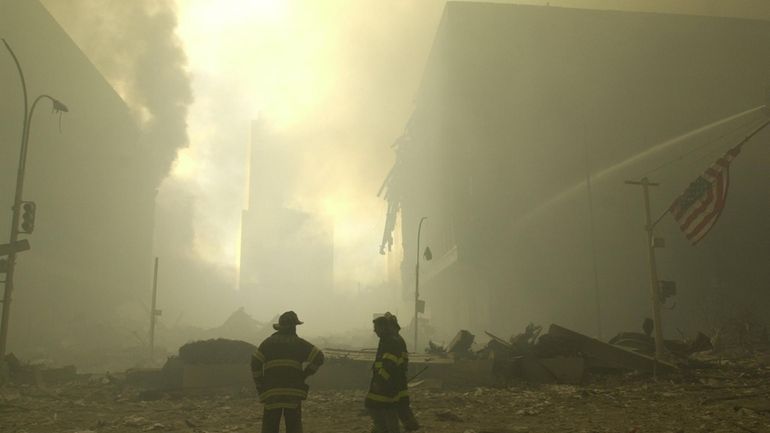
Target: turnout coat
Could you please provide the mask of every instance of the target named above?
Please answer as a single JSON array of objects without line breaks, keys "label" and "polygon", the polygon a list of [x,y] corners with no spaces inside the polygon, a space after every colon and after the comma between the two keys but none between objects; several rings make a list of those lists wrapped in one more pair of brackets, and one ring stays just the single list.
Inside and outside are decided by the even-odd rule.
[{"label": "turnout coat", "polygon": [[320,350],[294,333],[278,331],[264,341],[251,357],[251,369],[255,384],[259,393],[259,399],[265,406],[265,410],[278,409],[295,409],[299,406],[301,401],[307,399],[308,387],[305,383],[305,379],[316,371],[324,361],[324,355]]},{"label": "turnout coat", "polygon": [[409,403],[409,399],[407,383],[408,353],[404,339],[397,335],[385,336],[380,339],[374,363],[372,367],[372,377],[369,390],[365,400],[365,406],[372,409],[394,407]]}]

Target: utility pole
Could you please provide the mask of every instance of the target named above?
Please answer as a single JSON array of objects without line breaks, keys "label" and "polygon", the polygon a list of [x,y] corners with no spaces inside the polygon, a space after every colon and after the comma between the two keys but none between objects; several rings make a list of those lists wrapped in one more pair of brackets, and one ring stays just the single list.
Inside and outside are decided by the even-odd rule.
[{"label": "utility pole", "polygon": [[589,212],[590,234],[590,241],[594,282],[597,323],[597,336],[599,340],[603,339],[601,304],[601,294],[599,284],[598,270],[596,248],[595,225],[592,188],[590,165],[588,151],[588,146],[584,139],[584,159]]},{"label": "utility pole", "polygon": [[415,292],[414,319],[414,353],[418,353],[418,314],[424,307],[424,303],[420,303],[419,294],[420,261],[420,241],[422,224],[428,217],[422,217],[419,222],[418,226],[417,243],[416,269]]},{"label": "utility pole", "polygon": [[655,251],[656,245],[653,231],[656,224],[652,222],[649,193],[649,186],[657,186],[660,184],[650,182],[647,177],[643,177],[640,181],[625,181],[626,184],[641,186],[643,191],[646,224],[645,225],[649,267],[650,281],[650,296],[652,307],[655,336],[655,352],[654,375],[657,378],[657,364],[662,357],[664,348],[659,291],[659,284],[657,274]]},{"label": "utility pole", "polygon": [[154,358],[154,339],[155,331],[156,317],[160,315],[161,311],[156,309],[157,289],[157,284],[158,268],[159,260],[157,256],[154,262],[153,285],[151,305],[150,330],[149,332],[150,358],[150,363]]},{"label": "utility pole", "polygon": [[[23,93],[24,112],[22,133],[14,199],[12,210],[12,218],[9,244],[14,245],[19,241],[19,233],[31,233],[31,229],[23,232],[19,230],[22,208],[24,204],[23,198],[23,190],[25,175],[26,162],[32,117],[39,101],[46,98],[52,102],[54,112],[67,112],[68,108],[60,101],[46,94],[39,95],[29,108],[27,90],[25,80],[21,66],[15,54],[6,40],[1,39],[14,61],[19,75]],[[10,307],[14,285],[16,258],[17,251],[12,249],[5,265],[6,274],[3,299],[2,316],[0,323],[0,360],[4,357],[7,347],[7,343],[10,321]]]}]

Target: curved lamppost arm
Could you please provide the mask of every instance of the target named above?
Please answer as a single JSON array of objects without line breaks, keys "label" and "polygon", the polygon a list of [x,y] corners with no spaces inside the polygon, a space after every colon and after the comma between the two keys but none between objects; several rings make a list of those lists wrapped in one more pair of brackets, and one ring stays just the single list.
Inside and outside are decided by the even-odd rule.
[{"label": "curved lamppost arm", "polygon": [[68,112],[68,108],[60,101],[46,94],[40,94],[33,102],[26,118],[26,127],[24,132],[25,134],[23,138],[20,162],[20,167],[23,173],[26,167],[26,159],[28,151],[29,136],[34,113],[38,103],[42,99],[47,99],[51,101],[54,111],[61,112]]},{"label": "curved lamppost arm", "polygon": [[[26,152],[25,145],[27,133],[29,116],[28,101],[28,96],[25,78],[20,64],[17,57],[5,39],[1,39],[14,61],[20,78],[23,94],[24,112],[23,125],[21,139],[21,150],[19,158],[19,165],[18,167],[16,191],[14,203],[14,210],[17,208],[21,199],[21,190],[23,186],[23,183],[17,180],[22,177],[25,162]],[[12,229],[18,225],[18,213],[14,211],[14,215]],[[15,241],[15,236],[12,235],[11,243]]]},{"label": "curved lamppost arm", "polygon": [[[19,75],[22,87],[24,108],[20,150],[16,184],[12,212],[12,221],[10,235],[10,243],[14,244],[18,240],[19,232],[19,225],[28,145],[32,117],[38,102],[42,99],[49,99],[53,105],[54,110],[60,112],[67,112],[68,110],[65,104],[49,95],[44,94],[36,97],[30,109],[28,99],[28,94],[23,71],[17,57],[6,40],[1,39],[13,59]],[[7,258],[5,284],[2,302],[2,315],[0,319],[0,360],[6,354],[7,340],[9,325],[10,306],[14,284],[16,252],[11,251]]]}]

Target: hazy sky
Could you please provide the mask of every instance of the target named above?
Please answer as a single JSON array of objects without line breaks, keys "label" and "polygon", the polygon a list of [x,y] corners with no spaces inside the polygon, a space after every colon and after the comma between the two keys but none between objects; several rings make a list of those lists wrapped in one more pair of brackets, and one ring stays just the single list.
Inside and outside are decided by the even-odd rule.
[{"label": "hazy sky", "polygon": [[[246,207],[250,121],[259,117],[274,134],[302,146],[301,174],[289,205],[332,220],[335,228],[335,264],[340,287],[352,287],[354,282],[371,283],[385,279],[385,259],[377,254],[386,204],[374,196],[393,159],[389,145],[399,135],[412,110],[413,101],[445,0],[170,0],[148,1],[44,0],[47,7],[117,89],[145,125],[155,111],[146,98],[135,97],[143,82],[131,78],[132,70],[116,66],[130,65],[142,49],[115,50],[115,46],[129,46],[144,29],[123,20],[127,12],[143,11],[148,18],[176,13],[176,21],[163,20],[168,47],[179,47],[187,57],[181,72],[173,65],[166,69],[190,81],[192,100],[181,85],[167,103],[171,127],[178,127],[180,116],[187,115],[189,146],[180,146],[158,196],[160,227],[181,227],[178,234],[164,233],[155,239],[165,248],[177,248],[222,270],[231,282],[238,264],[241,211]],[[669,12],[770,19],[770,3],[766,0],[557,0],[509,2],[563,6]],[[164,93],[169,81],[160,81],[156,92]],[[176,133],[174,140],[186,139],[185,134]]]},{"label": "hazy sky", "polygon": [[284,137],[302,148],[301,173],[289,205],[330,219],[334,222],[337,277],[351,282],[376,282],[384,277],[384,261],[377,249],[384,214],[383,203],[375,194],[393,159],[388,145],[397,137],[410,113],[412,101],[431,41],[428,35],[437,27],[442,2],[398,0],[387,2],[297,2],[273,0],[231,0],[223,3],[201,0],[179,0],[179,35],[187,51],[196,99],[189,117],[191,147],[181,150],[171,175],[198,185],[200,194],[195,217],[195,249],[203,258],[230,266],[237,264],[240,210],[245,208],[250,119],[260,118],[273,135]]}]

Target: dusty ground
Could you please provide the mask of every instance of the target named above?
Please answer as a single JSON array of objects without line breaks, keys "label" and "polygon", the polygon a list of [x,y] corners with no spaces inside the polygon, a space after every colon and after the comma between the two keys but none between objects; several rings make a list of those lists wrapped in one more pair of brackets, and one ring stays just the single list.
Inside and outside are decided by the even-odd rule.
[{"label": "dusty ground", "polygon": [[[609,375],[592,378],[586,385],[517,385],[506,388],[480,388],[461,390],[425,389],[418,387],[413,389],[413,406],[425,432],[491,433],[518,432],[607,432],[615,433],[714,432],[770,432],[770,368],[766,362],[749,365],[734,363],[727,367],[698,371],[695,375],[681,376],[657,381],[638,375]],[[144,392],[121,384],[92,379],[44,388],[28,385],[6,385],[0,388],[0,431],[4,433],[93,432],[131,432],[154,431],[189,432],[239,432],[260,431],[261,408],[250,390],[198,394],[175,392]],[[305,432],[368,432],[370,424],[362,409],[363,391],[347,391],[311,390],[311,396],[304,406]]]}]

